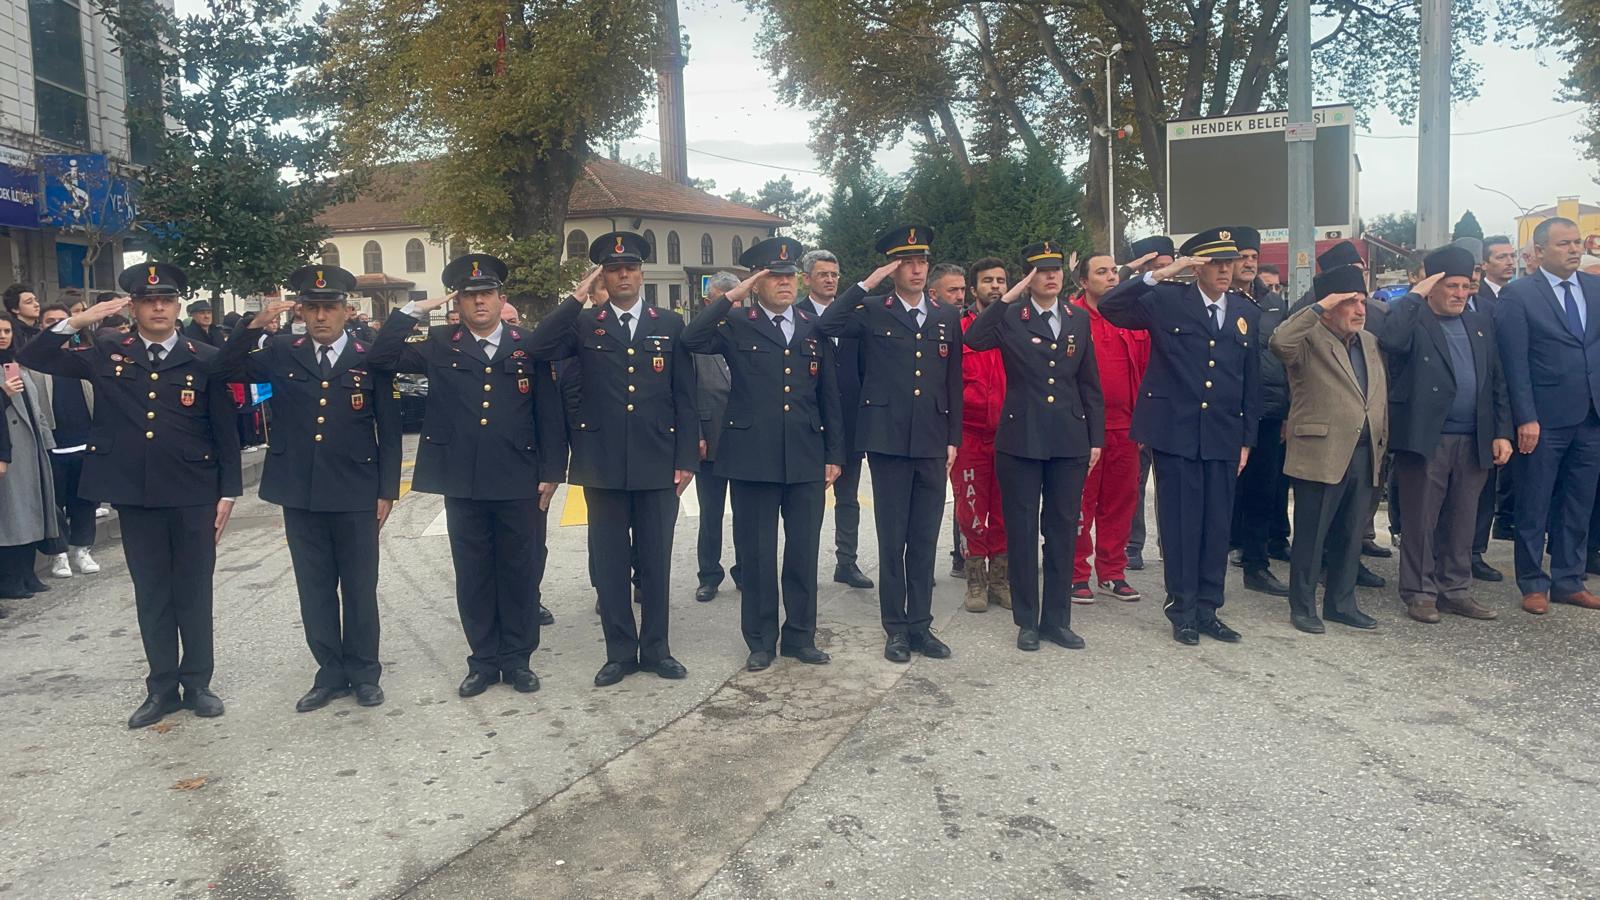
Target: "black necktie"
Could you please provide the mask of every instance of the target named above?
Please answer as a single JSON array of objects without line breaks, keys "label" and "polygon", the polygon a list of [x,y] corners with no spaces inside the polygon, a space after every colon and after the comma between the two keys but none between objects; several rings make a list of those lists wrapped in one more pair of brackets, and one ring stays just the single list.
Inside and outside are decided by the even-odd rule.
[{"label": "black necktie", "polygon": [[150,360],[152,367],[158,366],[164,353],[164,349],[162,345],[153,343],[148,345],[148,351]]},{"label": "black necktie", "polygon": [[619,315],[619,320],[623,326],[628,340],[631,341],[632,337],[632,333],[631,322],[633,318],[633,314],[625,312]]},{"label": "black necktie", "polygon": [[1559,283],[1563,290],[1565,311],[1568,327],[1572,334],[1581,340],[1583,338],[1584,328],[1575,299],[1570,281],[1563,281]]},{"label": "black necktie", "polygon": [[1222,327],[1221,322],[1221,307],[1220,303],[1208,304],[1208,315],[1212,322],[1214,329],[1220,332]]},{"label": "black necktie", "polygon": [[921,324],[922,311],[921,308],[912,308],[910,311],[915,327],[920,328]]},{"label": "black necktie", "polygon": [[781,341],[786,341],[783,327],[784,321],[784,317],[780,316],[773,316],[771,321],[775,328]]},{"label": "black necktie", "polygon": [[328,345],[322,345],[320,348],[320,363],[321,375],[325,378],[331,374],[332,365],[330,357],[332,348]]},{"label": "black necktie", "polygon": [[1040,312],[1040,318],[1047,329],[1052,331],[1052,334],[1056,334],[1051,324],[1052,314],[1052,310],[1044,310]]},{"label": "black necktie", "polygon": [[490,342],[485,338],[480,338],[478,341],[478,345],[485,359],[491,359],[491,353]]}]

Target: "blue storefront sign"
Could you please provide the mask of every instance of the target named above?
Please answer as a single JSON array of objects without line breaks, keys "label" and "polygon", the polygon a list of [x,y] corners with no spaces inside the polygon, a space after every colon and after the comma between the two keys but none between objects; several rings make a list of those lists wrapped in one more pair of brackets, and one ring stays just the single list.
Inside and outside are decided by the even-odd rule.
[{"label": "blue storefront sign", "polygon": [[134,215],[129,182],[111,174],[107,158],[100,154],[59,154],[38,157],[42,189],[38,202],[37,219],[39,225],[69,230],[91,228],[104,232],[116,232],[128,227]]},{"label": "blue storefront sign", "polygon": [[38,176],[35,172],[0,162],[0,225],[13,227],[38,228],[38,210],[37,206]]}]

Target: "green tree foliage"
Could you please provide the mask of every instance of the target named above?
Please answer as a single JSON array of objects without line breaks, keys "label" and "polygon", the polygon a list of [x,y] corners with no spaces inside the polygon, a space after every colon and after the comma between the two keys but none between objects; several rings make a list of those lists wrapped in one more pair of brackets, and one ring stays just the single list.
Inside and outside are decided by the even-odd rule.
[{"label": "green tree foliage", "polygon": [[[297,4],[286,0],[209,0],[203,12],[173,18],[154,0],[108,0],[100,9],[129,57],[130,71],[155,72],[165,86],[161,102],[135,111],[135,130],[155,135],[156,156],[143,174],[138,207],[154,256],[186,269],[191,284],[216,296],[224,290],[249,293],[270,291],[317,250],[325,231],[314,220],[325,207],[355,187],[353,180],[335,180],[335,135],[315,116],[320,102],[304,79],[327,45],[315,24],[297,19]],[[178,123],[172,131],[158,126],[162,112]]]},{"label": "green tree foliage", "polygon": [[1391,242],[1413,249],[1417,247],[1417,224],[1416,215],[1412,210],[1398,213],[1388,213],[1377,216],[1364,226],[1366,232],[1375,234]]},{"label": "green tree foliage", "polygon": [[1474,213],[1469,208],[1464,213],[1453,228],[1452,239],[1464,237],[1473,237],[1481,240],[1484,236],[1484,232]]},{"label": "green tree foliage", "polygon": [[839,174],[819,219],[819,246],[836,254],[845,279],[859,279],[882,263],[873,250],[877,235],[898,222],[901,190],[879,170],[851,166]]},{"label": "green tree foliage", "polygon": [[345,0],[331,18],[327,44],[347,49],[322,67],[323,85],[335,99],[352,161],[364,165],[421,158],[437,160],[426,169],[422,220],[437,223],[440,231],[507,258],[518,299],[526,307],[548,306],[580,271],[584,263],[560,264],[567,205],[594,143],[609,135],[633,133],[653,85],[657,3],[652,0],[589,0],[573,3],[506,3],[501,0],[462,0],[420,5],[410,0]]},{"label": "green tree foliage", "polygon": [[[1585,154],[1590,160],[1600,163],[1600,0],[1503,0],[1506,37],[1516,38],[1523,49],[1535,50],[1542,56],[1553,50],[1570,69],[1563,82],[1565,98],[1588,105],[1587,130],[1581,139]],[[1519,26],[1532,24],[1519,34],[1511,33]]]}]

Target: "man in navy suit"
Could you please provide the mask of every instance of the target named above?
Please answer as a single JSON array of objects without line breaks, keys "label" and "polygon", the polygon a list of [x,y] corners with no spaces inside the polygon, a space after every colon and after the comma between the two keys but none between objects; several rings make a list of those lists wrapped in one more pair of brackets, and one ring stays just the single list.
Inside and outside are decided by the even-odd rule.
[{"label": "man in navy suit", "polygon": [[[1260,410],[1259,307],[1231,289],[1234,262],[1240,255],[1229,228],[1207,230],[1186,241],[1173,264],[1124,283],[1101,299],[1100,312],[1114,325],[1151,332],[1152,354],[1132,420],[1131,437],[1153,449],[1168,615],[1177,642],[1197,645],[1201,633],[1226,642],[1238,642],[1241,636],[1215,616],[1222,603],[1235,484],[1256,440]],[[1167,280],[1192,269],[1195,283],[1183,284]]]},{"label": "man in navy suit", "polygon": [[[1518,454],[1514,462],[1516,498],[1515,573],[1525,612],[1544,615],[1550,600],[1600,610],[1600,598],[1585,589],[1583,582],[1587,532],[1600,469],[1600,278],[1578,272],[1584,245],[1576,223],[1557,216],[1539,223],[1532,238],[1541,259],[1540,268],[1504,287],[1494,308],[1496,334],[1508,386]],[[1542,566],[1548,523],[1551,563],[1548,575]]]}]

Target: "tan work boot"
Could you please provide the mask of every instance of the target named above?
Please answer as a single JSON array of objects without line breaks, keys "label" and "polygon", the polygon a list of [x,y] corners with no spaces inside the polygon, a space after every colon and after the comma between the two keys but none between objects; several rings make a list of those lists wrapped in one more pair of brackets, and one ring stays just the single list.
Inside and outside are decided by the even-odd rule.
[{"label": "tan work boot", "polygon": [[987,589],[988,573],[986,567],[986,560],[980,557],[968,556],[964,562],[964,572],[966,580],[966,590],[964,600],[964,609],[973,612],[984,612],[988,609]]},{"label": "tan work boot", "polygon": [[1010,610],[1012,606],[1008,577],[1008,559],[1006,554],[999,554],[989,559],[988,580],[988,594],[990,599],[1004,609]]}]

